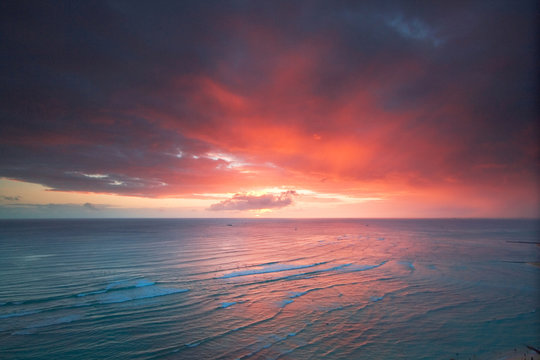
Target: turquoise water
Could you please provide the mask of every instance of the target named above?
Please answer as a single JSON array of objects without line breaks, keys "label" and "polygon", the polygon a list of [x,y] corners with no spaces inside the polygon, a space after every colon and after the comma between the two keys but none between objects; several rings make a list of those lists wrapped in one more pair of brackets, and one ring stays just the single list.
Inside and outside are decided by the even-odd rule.
[{"label": "turquoise water", "polygon": [[433,359],[492,359],[522,343],[540,347],[540,268],[528,263],[539,261],[539,221],[528,220],[159,220],[34,220],[0,221],[0,359]]}]

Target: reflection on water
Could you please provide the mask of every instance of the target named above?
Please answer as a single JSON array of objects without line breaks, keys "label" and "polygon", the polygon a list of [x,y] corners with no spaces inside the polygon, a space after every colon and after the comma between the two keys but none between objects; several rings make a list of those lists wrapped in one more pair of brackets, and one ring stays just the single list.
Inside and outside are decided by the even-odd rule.
[{"label": "reflection on water", "polygon": [[61,358],[94,359],[111,357],[122,359],[440,359],[475,357],[479,359],[489,359],[520,344],[529,343],[537,346],[540,332],[538,284],[540,269],[530,263],[539,262],[538,222],[529,220],[230,220],[122,220],[2,221],[0,226],[0,354],[7,359]]}]

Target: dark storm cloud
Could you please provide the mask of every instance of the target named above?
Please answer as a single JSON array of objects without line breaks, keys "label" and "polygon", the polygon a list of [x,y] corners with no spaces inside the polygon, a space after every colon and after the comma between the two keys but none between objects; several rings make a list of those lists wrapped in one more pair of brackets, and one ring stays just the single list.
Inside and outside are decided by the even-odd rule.
[{"label": "dark storm cloud", "polygon": [[[271,2],[227,1],[139,2],[127,1],[19,2],[2,2],[0,89],[0,176],[43,184],[55,189],[151,196],[192,192],[199,187],[221,186],[224,178],[242,179],[226,161],[213,161],[205,155],[210,152],[231,152],[260,163],[270,162],[284,168],[320,174],[333,166],[307,157],[312,149],[260,149],[261,140],[245,129],[258,129],[267,135],[267,124],[292,128],[294,134],[316,135],[323,140],[346,136],[361,145],[375,139],[377,156],[356,165],[354,161],[335,167],[337,175],[361,180],[380,179],[391,173],[414,177],[414,181],[431,182],[451,177],[459,181],[503,181],[501,176],[530,177],[538,172],[537,75],[537,10],[535,1],[484,1],[440,4],[389,1],[379,5],[356,2],[279,1]],[[359,101],[353,95],[360,92],[370,98],[343,121],[335,116]]]}]

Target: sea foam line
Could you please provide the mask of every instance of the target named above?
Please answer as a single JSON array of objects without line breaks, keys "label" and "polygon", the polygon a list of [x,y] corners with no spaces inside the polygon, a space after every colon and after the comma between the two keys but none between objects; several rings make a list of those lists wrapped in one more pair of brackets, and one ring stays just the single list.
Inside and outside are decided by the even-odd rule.
[{"label": "sea foam line", "polygon": [[[121,280],[112,282],[103,289],[84,293],[77,294],[77,297],[82,297],[106,293],[112,291],[116,291],[125,290],[144,287],[148,286],[152,286],[156,284],[154,281],[150,281],[146,279],[140,279],[135,282],[130,280]],[[128,284],[124,286],[117,286],[123,284]]]},{"label": "sea foam line", "polygon": [[309,268],[325,264],[328,262],[320,262],[306,265],[289,265],[277,264],[265,266],[260,269],[247,270],[243,271],[238,271],[223,275],[221,278],[230,278],[244,276],[271,273],[287,271],[301,269]]},{"label": "sea foam line", "polygon": [[294,274],[286,276],[263,280],[246,283],[238,284],[234,285],[237,287],[242,286],[246,286],[258,284],[267,283],[284,280],[289,280],[299,278],[306,278],[304,277],[322,273],[327,272],[337,271],[342,269],[352,267],[345,272],[353,272],[370,270],[382,266],[388,261],[387,260],[375,265],[365,265],[353,266],[353,263],[348,263],[335,266],[323,269],[316,270]]},{"label": "sea foam line", "polygon": [[28,310],[30,311],[14,312],[16,313],[4,314],[0,315],[0,319],[4,319],[14,317],[19,317],[34,314],[39,313],[42,311],[40,310]]}]

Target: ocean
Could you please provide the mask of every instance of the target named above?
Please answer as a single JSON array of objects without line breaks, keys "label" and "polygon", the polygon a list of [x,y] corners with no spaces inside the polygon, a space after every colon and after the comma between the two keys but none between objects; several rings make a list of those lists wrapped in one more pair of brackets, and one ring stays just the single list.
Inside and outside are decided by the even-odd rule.
[{"label": "ocean", "polygon": [[539,220],[421,219],[402,220],[382,219],[95,219],[87,220],[0,220],[0,359],[453,359],[496,359],[520,345],[540,346],[540,259]]}]

